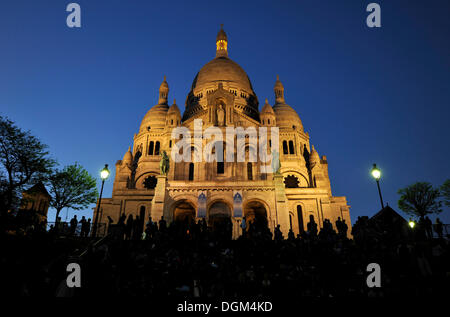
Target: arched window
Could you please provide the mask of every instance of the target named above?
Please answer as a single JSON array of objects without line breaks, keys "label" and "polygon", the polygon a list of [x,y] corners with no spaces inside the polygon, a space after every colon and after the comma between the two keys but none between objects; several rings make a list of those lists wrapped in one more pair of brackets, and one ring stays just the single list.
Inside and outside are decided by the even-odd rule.
[{"label": "arched window", "polygon": [[158,141],[156,141],[155,146],[154,154],[157,155],[161,154],[160,153],[160,142]]},{"label": "arched window", "polygon": [[290,140],[289,143],[289,154],[295,154],[294,149],[294,144],[292,140]]},{"label": "arched window", "polygon": [[170,140],[169,143],[169,148],[173,147],[172,146],[172,140]]},{"label": "arched window", "polygon": [[249,162],[247,164],[247,172],[248,180],[253,180],[253,177],[252,164],[253,163]]},{"label": "arched window", "polygon": [[270,119],[268,119],[268,125],[270,125]]},{"label": "arched window", "polygon": [[283,154],[288,154],[288,147],[287,142],[285,139],[282,144],[283,144]]},{"label": "arched window", "polygon": [[292,230],[293,230],[292,223],[292,216],[293,215],[289,214],[290,228]]},{"label": "arched window", "polygon": [[288,188],[299,188],[299,182],[298,178],[293,175],[289,175],[284,179],[285,187]]},{"label": "arched window", "polygon": [[153,189],[155,188],[157,184],[157,180],[155,176],[150,176],[146,178],[145,179],[143,183],[143,187],[147,189]]},{"label": "arched window", "polygon": [[148,153],[148,155],[153,155],[154,149],[154,142],[152,141],[150,141]]},{"label": "arched window", "polygon": [[189,163],[189,181],[193,181],[194,179],[194,163],[190,162],[192,163]]},{"label": "arched window", "polygon": [[302,208],[299,204],[297,207],[298,223],[299,228],[299,232],[302,233],[304,232],[304,228],[303,219]]}]

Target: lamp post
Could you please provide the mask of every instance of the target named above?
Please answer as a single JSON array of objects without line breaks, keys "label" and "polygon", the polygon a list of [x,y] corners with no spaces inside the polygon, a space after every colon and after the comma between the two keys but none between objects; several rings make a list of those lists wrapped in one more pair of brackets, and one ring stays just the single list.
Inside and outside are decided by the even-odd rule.
[{"label": "lamp post", "polygon": [[103,189],[105,180],[109,177],[110,173],[110,172],[108,169],[108,164],[105,164],[105,167],[101,170],[100,175],[100,176],[102,180],[102,184],[100,193],[99,200],[96,213],[93,229],[93,235],[91,235],[95,238],[97,234],[98,223],[98,219],[100,208],[102,196]]},{"label": "lamp post", "polygon": [[377,168],[376,164],[373,164],[373,167],[371,171],[372,176],[373,176],[376,181],[380,198],[380,200],[382,208],[383,210],[384,206],[382,196],[380,188],[379,181],[381,177],[381,173],[380,169]]}]

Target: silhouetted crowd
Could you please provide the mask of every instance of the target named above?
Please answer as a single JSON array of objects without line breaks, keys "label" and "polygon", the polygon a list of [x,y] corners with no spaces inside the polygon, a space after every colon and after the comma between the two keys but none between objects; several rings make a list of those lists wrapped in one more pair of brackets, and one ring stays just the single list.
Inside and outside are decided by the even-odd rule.
[{"label": "silhouetted crowd", "polygon": [[[362,217],[354,224],[352,232],[354,239],[347,239],[347,225],[339,218],[334,227],[329,220],[324,220],[321,231],[312,216],[307,225],[307,230],[294,237],[292,230],[285,238],[278,226],[272,234],[264,220],[257,219],[240,224],[244,233],[236,240],[231,240],[231,223],[225,221],[211,229],[204,220],[197,222],[172,222],[169,226],[163,218],[156,223],[150,218],[144,225],[139,218],[122,217],[117,224],[110,224],[109,235],[96,243],[88,243],[88,239],[51,239],[48,234],[39,233],[31,239],[15,242],[21,244],[21,251],[11,246],[2,255],[2,261],[10,270],[6,285],[11,290],[23,295],[80,296],[157,296],[176,295],[189,297],[254,296],[312,296],[329,297],[352,296],[360,297],[395,296],[432,296],[446,292],[449,286],[450,270],[450,248],[447,240],[414,234],[406,237],[385,232],[374,234]],[[66,288],[66,264],[72,262],[80,263],[82,272],[82,288]],[[371,263],[378,263],[381,269],[381,288],[369,288],[366,281],[369,274],[366,267]]]}]

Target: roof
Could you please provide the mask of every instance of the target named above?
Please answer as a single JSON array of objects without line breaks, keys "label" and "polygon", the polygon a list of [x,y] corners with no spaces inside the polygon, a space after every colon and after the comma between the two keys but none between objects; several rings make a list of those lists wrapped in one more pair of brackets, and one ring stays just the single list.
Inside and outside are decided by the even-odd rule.
[{"label": "roof", "polygon": [[39,182],[28,189],[24,191],[24,193],[31,194],[41,193],[51,198],[50,194],[48,192],[42,182]]}]

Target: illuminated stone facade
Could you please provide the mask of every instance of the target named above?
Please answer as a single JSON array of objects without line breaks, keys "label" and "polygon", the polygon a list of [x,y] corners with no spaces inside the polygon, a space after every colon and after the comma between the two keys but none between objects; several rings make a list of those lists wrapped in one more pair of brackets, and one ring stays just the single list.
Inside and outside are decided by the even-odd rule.
[{"label": "illuminated stone facade", "polygon": [[[187,97],[183,117],[176,103],[168,105],[169,87],[165,77],[160,87],[158,104],[152,107],[143,118],[138,133],[134,135],[133,145],[117,163],[112,198],[102,199],[100,216],[100,222],[105,222],[108,215],[116,222],[123,213],[143,216],[147,222],[149,216],[157,222],[163,215],[167,222],[187,219],[198,220],[198,197],[201,192],[206,193],[206,220],[211,227],[217,219],[230,218],[233,224],[233,237],[239,236],[241,217],[234,217],[233,194],[237,191],[242,192],[244,217],[251,221],[255,216],[265,220],[272,232],[278,224],[286,237],[290,228],[296,234],[305,229],[311,214],[321,227],[324,219],[329,219],[334,225],[339,216],[350,226],[349,208],[345,197],[332,197],[326,156],[319,157],[319,153],[310,145],[309,133],[305,132],[301,121],[295,110],[285,102],[283,86],[278,76],[274,87],[275,103],[273,107],[266,100],[260,112],[259,103],[248,76],[242,68],[228,57],[228,38],[221,28],[216,40],[216,57],[202,68],[195,77],[191,90]],[[225,133],[226,127],[256,127],[279,128],[280,175],[263,173],[261,162],[248,162],[249,153],[254,150],[246,137],[244,149],[237,149],[235,144],[234,151],[244,150],[246,154],[246,162],[185,162],[175,163],[171,160],[167,176],[160,175],[159,165],[162,151],[166,151],[169,155],[178,140],[171,137],[174,127],[187,127],[193,136],[195,119],[202,119],[202,130],[215,125]],[[192,140],[192,157],[198,149]],[[200,143],[204,146],[209,140],[201,139]]]}]

